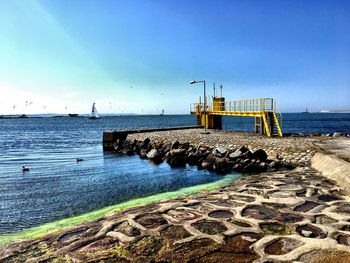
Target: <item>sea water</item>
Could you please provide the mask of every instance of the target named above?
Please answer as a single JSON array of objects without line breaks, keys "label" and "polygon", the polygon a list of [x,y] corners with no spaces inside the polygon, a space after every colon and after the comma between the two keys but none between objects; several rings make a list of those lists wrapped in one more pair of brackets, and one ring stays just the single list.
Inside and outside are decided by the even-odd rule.
[{"label": "sea water", "polygon": [[[172,169],[165,163],[158,165],[154,165],[136,156],[129,157],[103,152],[102,147],[102,132],[107,129],[126,129],[177,126],[195,124],[195,116],[184,115],[168,116],[135,116],[107,117],[96,120],[85,118],[42,118],[0,119],[0,234],[15,232],[55,220],[66,218],[132,199],[180,189],[186,187],[221,181],[223,177],[207,171],[199,171],[194,167]],[[328,133],[337,132],[350,133],[350,114],[285,114],[284,118],[283,127],[284,132],[319,133]],[[252,118],[233,118],[224,118],[224,129],[244,131],[252,131]],[[23,173],[21,169],[22,165],[28,166],[31,171]],[[82,158],[83,162],[77,162],[75,158]]]}]

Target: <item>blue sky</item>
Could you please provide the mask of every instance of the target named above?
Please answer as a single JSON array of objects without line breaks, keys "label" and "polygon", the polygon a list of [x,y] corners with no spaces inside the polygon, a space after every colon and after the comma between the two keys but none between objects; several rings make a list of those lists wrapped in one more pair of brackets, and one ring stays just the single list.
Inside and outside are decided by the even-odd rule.
[{"label": "blue sky", "polygon": [[49,0],[45,1],[0,0],[0,114],[15,113],[73,112],[88,113],[92,103],[96,101],[99,112],[132,112],[142,114],[157,114],[163,109],[168,113],[188,113],[190,103],[195,102],[202,93],[202,86],[187,84],[192,79],[205,79],[211,94],[213,82],[224,87],[223,94],[228,99],[239,99],[259,97],[276,97],[281,111],[298,112],[308,107],[310,111],[350,108],[350,1],[286,1],[236,1],[232,0],[206,1],[133,0],[123,1],[92,0],[78,1]]}]

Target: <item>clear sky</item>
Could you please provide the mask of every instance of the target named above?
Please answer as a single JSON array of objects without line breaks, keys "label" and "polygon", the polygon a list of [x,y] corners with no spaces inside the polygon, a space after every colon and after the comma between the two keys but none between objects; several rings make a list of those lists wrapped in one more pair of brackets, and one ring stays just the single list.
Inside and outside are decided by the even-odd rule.
[{"label": "clear sky", "polygon": [[188,85],[192,79],[207,81],[208,92],[212,93],[213,82],[224,86],[223,95],[228,99],[239,99],[259,97],[276,97],[281,111],[298,112],[308,107],[310,111],[350,108],[350,1],[294,0],[254,0],[216,0],[77,0],[73,1],[55,0],[0,0],[0,114],[19,113],[88,113],[94,101],[100,113],[129,112],[144,114],[157,114],[163,109],[168,113],[188,113],[190,103],[197,101],[202,92],[202,85]]}]

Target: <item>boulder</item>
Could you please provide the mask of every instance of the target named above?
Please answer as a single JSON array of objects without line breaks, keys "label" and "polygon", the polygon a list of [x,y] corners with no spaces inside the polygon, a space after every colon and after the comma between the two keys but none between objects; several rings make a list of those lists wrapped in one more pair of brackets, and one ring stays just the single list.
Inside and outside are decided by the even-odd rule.
[{"label": "boulder", "polygon": [[168,164],[172,167],[182,167],[186,166],[187,161],[186,158],[186,150],[184,149],[171,149],[166,155],[166,159]]},{"label": "boulder", "polygon": [[143,148],[139,151],[141,152],[139,153],[141,158],[144,159],[148,158],[147,157],[148,150]]},{"label": "boulder", "polygon": [[262,172],[266,172],[268,167],[268,166],[265,162],[261,162],[259,165]]},{"label": "boulder", "polygon": [[243,168],[243,171],[251,173],[258,173],[262,171],[260,166],[252,163],[251,163],[247,165]]},{"label": "boulder", "polygon": [[152,150],[148,152],[146,156],[147,156],[148,159],[155,163],[161,163],[162,161],[162,156],[158,150],[156,149],[152,149]]},{"label": "boulder", "polygon": [[145,138],[141,144],[141,147],[144,148],[148,148],[149,143],[151,142],[150,138],[146,138],[146,140]]},{"label": "boulder", "polygon": [[252,154],[252,158],[257,159],[264,162],[267,160],[267,155],[265,151],[261,149],[259,149],[255,151]]},{"label": "boulder", "polygon": [[239,158],[242,154],[243,153],[239,150],[237,150],[233,152],[228,155],[229,158],[234,161],[235,160],[239,159]]},{"label": "boulder", "polygon": [[218,173],[220,174],[224,174],[228,172],[232,169],[232,162],[228,161],[230,160],[226,158],[217,158],[214,163],[213,166],[213,170]]},{"label": "boulder", "polygon": [[211,153],[207,155],[209,156],[206,157],[206,161],[213,164],[215,161],[217,157],[216,158],[215,154]]},{"label": "boulder", "polygon": [[246,166],[247,165],[251,163],[251,160],[247,158],[247,159],[242,160],[241,163]]},{"label": "boulder", "polygon": [[187,163],[185,158],[180,156],[169,156],[167,160],[167,163],[172,167],[185,167]]},{"label": "boulder", "polygon": [[199,161],[202,157],[202,154],[199,152],[194,152],[196,153],[190,152],[187,157],[187,163],[192,166],[197,165]]},{"label": "boulder", "polygon": [[243,169],[243,165],[241,164],[235,164],[232,168],[233,171],[242,171]]},{"label": "boulder", "polygon": [[212,165],[208,162],[204,161],[203,163],[202,161],[201,168],[202,169],[210,169],[208,168]]},{"label": "boulder", "polygon": [[241,154],[240,158],[243,159],[252,159],[252,152],[249,150]]},{"label": "boulder", "polygon": [[171,145],[171,149],[178,149],[180,145],[179,141],[174,141]]},{"label": "boulder", "polygon": [[208,147],[206,146],[202,146],[198,147],[198,149],[201,153],[205,153],[208,149]]},{"label": "boulder", "polygon": [[250,150],[246,147],[244,146],[240,147],[238,150],[242,153],[244,153]]},{"label": "boulder", "polygon": [[335,132],[333,135],[333,137],[339,137],[344,136],[344,134],[340,132]]},{"label": "boulder", "polygon": [[222,146],[215,148],[214,152],[215,154],[220,156],[221,157],[225,156],[225,154],[226,154],[228,150],[224,147],[220,147]]}]

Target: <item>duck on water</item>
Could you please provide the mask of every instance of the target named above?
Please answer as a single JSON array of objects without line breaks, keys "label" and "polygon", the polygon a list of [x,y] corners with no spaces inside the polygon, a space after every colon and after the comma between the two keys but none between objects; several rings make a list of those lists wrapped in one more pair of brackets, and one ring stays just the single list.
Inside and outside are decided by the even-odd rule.
[{"label": "duck on water", "polygon": [[29,172],[30,170],[28,167],[24,166],[22,166],[22,172]]}]

